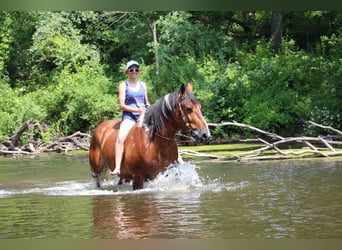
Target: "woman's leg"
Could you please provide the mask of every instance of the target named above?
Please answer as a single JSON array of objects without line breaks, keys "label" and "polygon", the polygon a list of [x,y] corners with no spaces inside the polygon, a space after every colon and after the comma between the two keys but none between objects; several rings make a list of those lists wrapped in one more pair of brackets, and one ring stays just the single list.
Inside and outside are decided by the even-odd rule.
[{"label": "woman's leg", "polygon": [[120,169],[122,158],[123,153],[124,149],[124,143],[127,136],[131,128],[134,126],[135,122],[131,120],[127,119],[124,119],[121,124],[115,146],[115,169],[111,172],[109,173],[112,175],[120,175]]}]

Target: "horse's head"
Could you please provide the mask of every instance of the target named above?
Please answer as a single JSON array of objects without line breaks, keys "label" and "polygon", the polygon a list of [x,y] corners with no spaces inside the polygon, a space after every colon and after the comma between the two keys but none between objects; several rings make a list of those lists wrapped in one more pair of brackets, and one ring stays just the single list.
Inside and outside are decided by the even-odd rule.
[{"label": "horse's head", "polygon": [[190,130],[191,134],[195,137],[197,141],[203,142],[207,140],[210,136],[210,132],[207,124],[202,114],[201,109],[201,105],[192,92],[192,84],[188,83],[186,87],[183,83],[180,87],[178,98],[180,113],[183,121],[188,131]]}]

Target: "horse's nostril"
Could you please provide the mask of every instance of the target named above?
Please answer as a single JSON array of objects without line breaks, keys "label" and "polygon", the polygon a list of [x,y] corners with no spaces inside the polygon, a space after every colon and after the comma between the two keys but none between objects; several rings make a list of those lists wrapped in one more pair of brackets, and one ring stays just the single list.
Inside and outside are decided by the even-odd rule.
[{"label": "horse's nostril", "polygon": [[204,133],[202,136],[201,140],[202,142],[206,142],[208,138],[208,135]]},{"label": "horse's nostril", "polygon": [[202,138],[204,141],[208,139],[207,133],[206,135],[205,132],[202,136]]}]

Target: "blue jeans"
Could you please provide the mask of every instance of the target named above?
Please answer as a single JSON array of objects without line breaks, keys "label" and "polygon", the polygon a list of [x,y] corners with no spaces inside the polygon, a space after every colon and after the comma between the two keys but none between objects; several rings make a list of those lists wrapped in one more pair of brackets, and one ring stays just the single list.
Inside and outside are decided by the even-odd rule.
[{"label": "blue jeans", "polygon": [[123,112],[122,119],[123,120],[128,119],[133,121],[136,122],[138,121],[140,114],[136,115],[130,112]]}]

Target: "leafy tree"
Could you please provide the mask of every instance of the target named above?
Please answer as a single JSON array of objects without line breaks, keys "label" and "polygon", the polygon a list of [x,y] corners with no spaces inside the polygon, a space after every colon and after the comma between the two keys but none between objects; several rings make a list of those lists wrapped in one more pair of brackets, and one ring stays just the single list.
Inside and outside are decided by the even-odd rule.
[{"label": "leafy tree", "polygon": [[314,72],[312,76],[316,81],[316,86],[310,92],[312,96],[311,119],[315,121],[319,121],[324,124],[332,126],[338,129],[342,129],[342,116],[341,118],[342,110],[342,84],[341,86],[342,74],[341,63],[342,53],[341,44],[342,46],[341,32],[336,35],[334,33],[331,37],[323,36],[321,38],[321,42],[317,43],[316,52],[317,54],[313,68]]},{"label": "leafy tree", "polygon": [[[246,122],[261,128],[283,134],[320,133],[314,130],[304,131],[305,121],[312,120],[341,129],[341,80],[342,76],[341,65],[342,52],[341,35],[342,13],[335,11],[284,11],[280,13],[269,11],[208,11],[134,12],[112,11],[30,12],[2,11],[0,16],[0,113],[4,119],[0,121],[1,138],[11,134],[30,117],[44,126],[42,139],[47,140],[58,133],[65,135],[79,130],[88,132],[103,120],[121,116],[117,101],[117,84],[126,77],[121,71],[128,59],[135,59],[142,63],[141,79],[147,82],[150,97],[152,102],[169,92],[176,91],[181,83],[193,82],[195,93],[201,101],[205,117],[211,122],[232,121]],[[212,134],[219,137],[235,136],[246,132],[229,127],[215,129]]]},{"label": "leafy tree", "polygon": [[28,70],[26,61],[28,60],[29,56],[28,50],[32,43],[32,35],[35,28],[36,12],[22,12],[14,11],[12,12],[0,12],[0,36],[1,40],[0,47],[0,71],[2,75],[8,77],[12,87],[18,86],[18,82],[27,77],[29,69]]},{"label": "leafy tree", "polygon": [[18,91],[12,89],[8,83],[2,79],[0,77],[0,117],[1,115],[0,124],[0,140],[13,133],[16,127],[20,126],[20,122],[17,118],[16,110],[20,105],[18,95]]},{"label": "leafy tree", "polygon": [[6,62],[9,56],[9,53],[8,53],[10,45],[11,40],[11,36],[9,31],[9,27],[12,21],[8,12],[1,12],[0,15],[0,37],[1,41],[0,46],[0,76],[3,77],[8,75],[8,73],[5,68],[6,68]]},{"label": "leafy tree", "polygon": [[33,44],[30,51],[31,51],[32,59],[31,61],[32,69],[31,81],[35,83],[34,86],[44,85],[48,84],[54,76],[54,75],[59,73],[66,67],[71,71],[76,71],[79,66],[83,65],[86,61],[95,59],[98,60],[98,53],[90,46],[86,44],[81,44],[81,36],[79,31],[75,29],[72,22],[68,17],[68,13],[60,12],[45,12],[40,14],[39,21],[37,25],[37,29],[33,36]]}]

